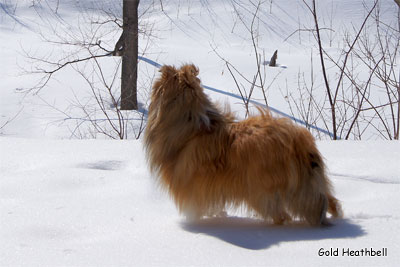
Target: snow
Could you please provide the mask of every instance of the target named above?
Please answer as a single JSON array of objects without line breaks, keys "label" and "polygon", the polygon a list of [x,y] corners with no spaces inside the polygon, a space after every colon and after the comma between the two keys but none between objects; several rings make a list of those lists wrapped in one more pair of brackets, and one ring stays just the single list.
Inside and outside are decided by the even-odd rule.
[{"label": "snow", "polygon": [[[315,228],[300,224],[281,226],[267,225],[258,220],[235,213],[225,218],[211,218],[195,223],[186,222],[178,213],[169,197],[160,190],[148,171],[141,141],[75,140],[44,140],[2,137],[0,141],[1,152],[0,207],[1,224],[0,235],[0,266],[244,266],[287,265],[306,266],[320,264],[331,266],[359,265],[392,266],[400,260],[398,240],[400,236],[399,222],[400,216],[399,197],[400,181],[398,159],[400,144],[385,142],[318,142],[319,147],[326,159],[337,195],[343,205],[345,218],[334,221],[334,226],[326,228]],[[317,255],[320,248],[333,248],[358,250],[363,248],[388,249],[388,257],[321,257]],[[363,173],[370,173],[366,178]]]},{"label": "snow", "polygon": [[[210,218],[190,223],[179,214],[169,196],[159,188],[156,178],[149,173],[141,138],[136,141],[132,134],[129,140],[110,140],[81,128],[81,138],[98,138],[78,140],[73,131],[83,114],[74,107],[76,98],[90,102],[91,96],[86,83],[77,74],[76,69],[68,68],[54,77],[46,87],[36,94],[24,94],[22,89],[34,86],[38,79],[38,75],[22,75],[24,70],[35,70],[24,53],[35,55],[48,55],[57,59],[66,55],[68,48],[42,41],[38,33],[50,36],[55,28],[60,33],[85,31],[82,11],[94,14],[103,8],[118,13],[121,1],[67,0],[60,3],[57,17],[53,12],[58,1],[48,0],[37,6],[31,6],[36,1],[24,0],[0,0],[0,127],[9,120],[7,125],[0,129],[0,266],[236,266],[397,266],[400,261],[400,206],[400,143],[381,140],[355,141],[318,141],[318,146],[325,158],[336,194],[343,206],[344,218],[333,221],[334,227],[316,228],[298,223],[281,226],[270,225],[237,211],[230,211],[227,218]],[[154,36],[145,56],[162,64],[179,65],[191,61],[200,67],[200,76],[204,84],[227,92],[223,94],[207,89],[207,94],[215,101],[229,104],[239,117],[243,117],[244,110],[241,101],[229,95],[238,93],[224,63],[216,54],[228,59],[248,77],[254,75],[254,54],[248,32],[235,18],[230,0],[208,1],[194,1],[171,0],[160,13],[158,4],[143,17],[144,21],[154,26]],[[291,113],[284,98],[286,88],[296,88],[299,71],[310,74],[310,48],[314,46],[311,34],[294,35],[284,42],[299,26],[310,27],[312,21],[302,1],[272,1],[271,9],[262,10],[265,19],[261,25],[260,50],[265,51],[267,61],[275,49],[279,48],[278,63],[287,68],[269,68],[266,84],[270,83],[277,76],[268,92],[269,103],[283,112]],[[335,27],[357,26],[365,15],[361,0],[319,1],[321,17],[326,18],[325,25],[333,23]],[[145,106],[152,77],[157,74],[156,68],[141,61],[140,67],[141,101]],[[341,256],[343,248],[358,251],[366,248],[377,251],[387,247],[388,256]],[[393,1],[381,1],[382,17],[392,23],[398,11]],[[325,40],[333,39],[333,46],[328,49],[334,53],[340,46],[341,36],[338,30],[333,36],[324,35]],[[105,58],[101,60],[107,75],[117,64],[116,58]],[[112,44],[119,36],[119,32],[113,32],[101,41],[105,44]],[[340,256],[318,256],[321,249],[328,251],[338,249]],[[262,102],[263,96],[256,91],[253,99]],[[141,0],[141,6],[152,5],[151,0]],[[243,8],[243,17],[248,23],[250,18]],[[250,2],[236,0],[249,8]],[[373,1],[369,0],[364,3],[369,7]]]}]

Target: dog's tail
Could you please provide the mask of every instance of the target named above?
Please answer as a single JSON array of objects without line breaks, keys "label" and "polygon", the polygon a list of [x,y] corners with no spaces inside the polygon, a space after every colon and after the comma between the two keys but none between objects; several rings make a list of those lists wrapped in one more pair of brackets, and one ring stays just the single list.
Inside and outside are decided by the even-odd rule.
[{"label": "dog's tail", "polygon": [[338,217],[342,217],[343,215],[341,206],[339,202],[336,198],[331,195],[329,195],[327,196],[328,200],[328,208],[327,210],[332,216],[336,218]]}]

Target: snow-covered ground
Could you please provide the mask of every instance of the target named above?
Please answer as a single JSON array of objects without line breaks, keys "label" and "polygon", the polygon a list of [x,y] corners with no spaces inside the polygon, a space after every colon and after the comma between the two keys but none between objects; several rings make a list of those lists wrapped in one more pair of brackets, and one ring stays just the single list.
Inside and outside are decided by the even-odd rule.
[{"label": "snow-covered ground", "polygon": [[[198,223],[187,223],[177,212],[171,200],[157,186],[148,172],[140,141],[72,140],[40,140],[2,137],[0,141],[1,152],[0,207],[0,266],[279,266],[395,266],[400,260],[399,251],[400,225],[400,183],[399,170],[400,144],[385,142],[318,142],[319,146],[327,161],[333,183],[344,209],[345,219],[334,221],[334,226],[326,228],[314,228],[299,224],[283,226],[266,225],[255,219],[242,217],[238,214],[225,218],[207,219]],[[355,250],[387,248],[387,257],[350,257],[341,255],[343,249]],[[318,252],[322,248],[326,250],[339,248],[339,257],[318,256]]]},{"label": "snow-covered ground", "polygon": [[[22,94],[23,89],[34,86],[39,75],[19,75],[25,70],[36,71],[25,55],[46,56],[56,60],[66,55],[71,47],[42,42],[39,32],[52,39],[57,32],[68,39],[68,33],[76,33],[77,41],[87,29],[82,14],[96,14],[105,10],[118,14],[121,0],[70,0],[62,1],[0,0],[0,127],[9,121],[0,131],[0,266],[283,266],[396,266],[400,260],[400,206],[400,143],[385,141],[319,141],[318,145],[327,161],[329,174],[344,210],[344,219],[334,221],[334,227],[316,228],[298,224],[275,226],[233,212],[226,218],[214,218],[188,224],[178,213],[169,197],[161,191],[148,171],[141,140],[65,140],[75,136],[71,133],[82,120],[82,113],[76,106],[76,99],[90,101],[91,95],[86,83],[74,68],[68,68],[54,76],[47,86],[37,94]],[[163,64],[179,65],[186,62],[192,62],[199,66],[202,82],[231,94],[238,94],[233,81],[219,55],[232,62],[247,77],[254,75],[254,51],[248,32],[233,10],[231,0],[205,1],[162,0],[164,12],[160,11],[160,1],[141,0],[141,7],[151,7],[142,19],[154,28],[145,56]],[[296,90],[299,72],[310,75],[310,51],[317,58],[314,40],[310,32],[300,34],[295,30],[312,26],[311,18],[302,1],[273,1],[262,11],[264,20],[260,23],[259,49],[269,57],[275,49],[279,49],[278,63],[286,68],[268,68],[267,84],[273,82],[268,92],[269,105],[287,113],[291,113],[284,98],[286,89]],[[319,0],[322,23],[339,29],[351,25],[355,27],[361,23],[366,11],[361,0]],[[157,72],[153,66],[141,62],[139,79],[141,84],[140,101],[145,104],[152,76]],[[227,103],[242,117],[244,110],[241,101],[223,94],[207,90],[213,100]],[[393,23],[398,10],[392,0],[381,0],[380,4],[384,20]],[[366,248],[377,251],[387,247],[387,256],[342,256],[342,250],[359,251]],[[332,47],[326,48],[334,54],[342,40],[341,31],[333,33],[324,32],[324,41],[332,40]],[[104,58],[99,60],[107,74],[119,61],[114,58]],[[239,9],[246,24],[252,21],[245,9],[253,8],[250,1],[234,1],[236,3],[248,3]],[[111,46],[119,36],[119,32],[105,35],[102,44]],[[320,250],[338,250],[339,256],[318,256]],[[83,123],[81,137],[94,137],[88,133]],[[253,99],[263,102],[261,93],[255,91]],[[148,41],[144,36],[141,42],[141,52]],[[50,9],[54,10],[60,2],[56,16]],[[367,0],[364,5],[370,6],[373,1]]]}]

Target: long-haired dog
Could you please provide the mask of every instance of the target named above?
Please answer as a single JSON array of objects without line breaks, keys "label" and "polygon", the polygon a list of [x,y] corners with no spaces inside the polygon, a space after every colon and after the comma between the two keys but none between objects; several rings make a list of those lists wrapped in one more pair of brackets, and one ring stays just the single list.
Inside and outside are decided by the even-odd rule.
[{"label": "long-haired dog", "polygon": [[259,109],[261,114],[236,123],[233,116],[228,112],[223,112],[208,99],[197,77],[199,70],[193,65],[185,65],[178,69],[172,66],[163,66],[160,71],[162,76],[153,84],[147,127],[145,134],[145,143],[150,167],[160,178],[162,186],[171,194],[180,212],[193,219],[217,215],[229,207],[238,207],[243,205],[262,219],[272,219],[274,223],[281,224],[292,219],[304,220],[313,225],[329,224],[325,213],[330,212],[334,218],[341,215],[341,208],[337,199],[333,196],[331,186],[326,174],[324,162],[317,148],[313,137],[305,128],[294,125],[290,120],[283,118],[273,118],[268,111]]}]

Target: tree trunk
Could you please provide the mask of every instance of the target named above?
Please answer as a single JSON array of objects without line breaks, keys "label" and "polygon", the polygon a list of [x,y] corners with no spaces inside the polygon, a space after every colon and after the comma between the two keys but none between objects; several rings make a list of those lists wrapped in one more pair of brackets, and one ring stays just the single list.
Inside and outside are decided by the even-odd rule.
[{"label": "tree trunk", "polygon": [[275,51],[272,57],[271,58],[269,65],[271,67],[276,67],[277,56],[278,50],[275,50]]},{"label": "tree trunk", "polygon": [[121,89],[121,110],[138,110],[137,97],[137,73],[138,51],[138,7],[140,0],[123,0],[123,33],[120,39],[123,39],[122,56],[122,66]]}]

